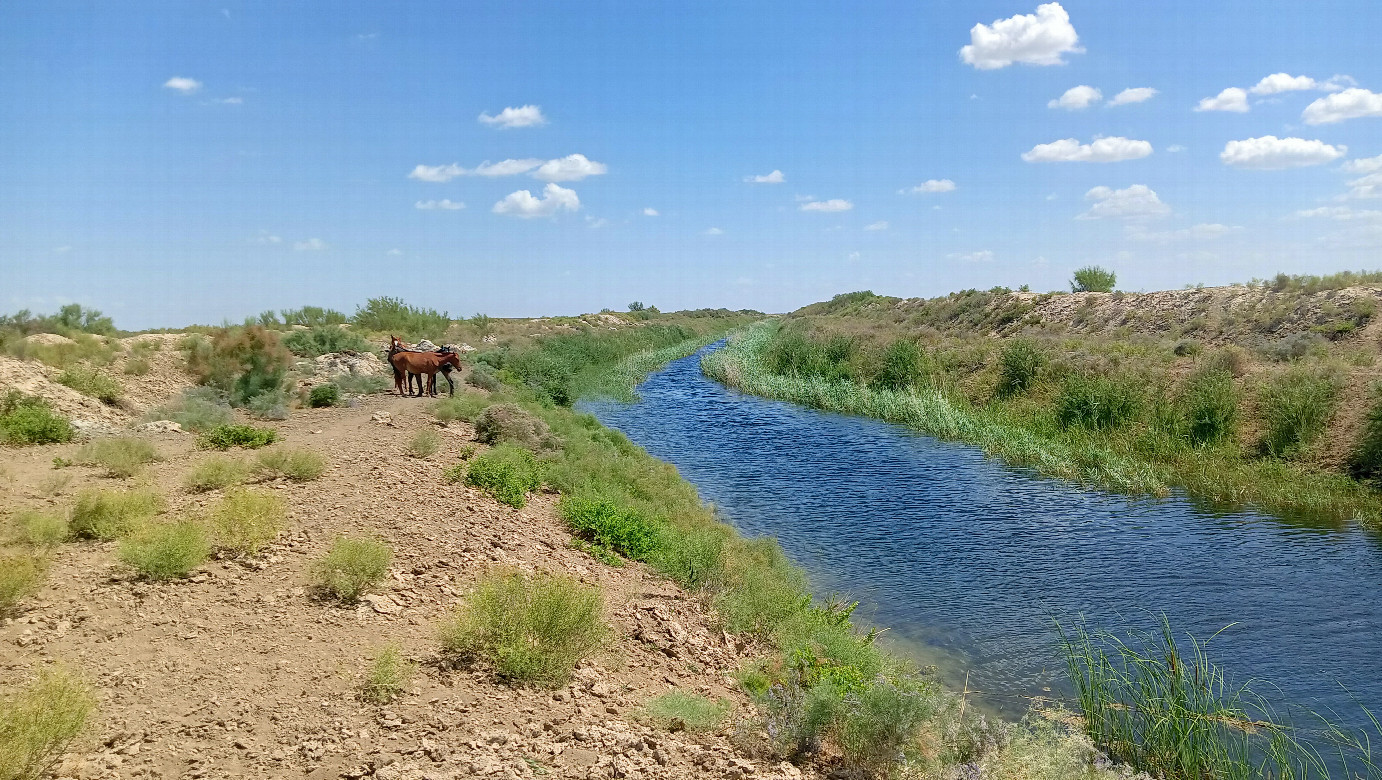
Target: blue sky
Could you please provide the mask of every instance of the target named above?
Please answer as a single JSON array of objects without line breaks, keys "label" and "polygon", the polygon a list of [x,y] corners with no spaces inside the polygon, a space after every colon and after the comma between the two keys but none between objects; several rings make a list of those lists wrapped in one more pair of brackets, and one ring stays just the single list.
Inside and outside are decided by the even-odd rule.
[{"label": "blue sky", "polygon": [[10,0],[0,7],[0,308],[50,311],[71,300],[102,309],[126,329],[239,319],[264,309],[316,304],[349,311],[372,295],[393,295],[459,315],[530,316],[598,310],[640,300],[666,309],[723,306],[781,312],[855,288],[908,297],[997,285],[1063,288],[1074,268],[1093,262],[1116,269],[1122,289],[1158,289],[1273,275],[1382,266],[1382,5],[1374,2],[960,2],[448,3],[92,3]]}]

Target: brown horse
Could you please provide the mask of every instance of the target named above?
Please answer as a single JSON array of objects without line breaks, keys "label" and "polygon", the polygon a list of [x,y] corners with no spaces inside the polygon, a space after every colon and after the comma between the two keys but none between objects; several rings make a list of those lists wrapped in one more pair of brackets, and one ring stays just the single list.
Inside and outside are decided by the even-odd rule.
[{"label": "brown horse", "polygon": [[[421,396],[423,387],[422,377],[403,370],[393,363],[393,356],[400,352],[415,352],[397,337],[391,335],[387,357],[392,368],[395,382],[395,390],[400,396],[407,395],[412,396],[413,381],[416,377],[418,388],[418,395]],[[405,393],[404,384],[406,379],[407,389]]]},{"label": "brown horse", "polygon": [[[395,371],[396,387],[401,388],[400,375],[404,373],[428,375],[428,391],[432,396],[436,396],[436,374],[441,371],[448,382],[450,394],[454,397],[454,383],[450,376],[450,369],[461,369],[460,356],[453,352],[425,352],[407,351],[397,337],[391,337],[389,360]],[[411,380],[409,381],[409,392],[411,396]],[[423,395],[420,385],[418,396]]]}]

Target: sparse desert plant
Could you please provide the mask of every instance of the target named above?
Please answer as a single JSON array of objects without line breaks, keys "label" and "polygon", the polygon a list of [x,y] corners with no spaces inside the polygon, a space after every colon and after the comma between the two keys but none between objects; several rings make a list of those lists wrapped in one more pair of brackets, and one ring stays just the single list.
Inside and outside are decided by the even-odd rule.
[{"label": "sparse desert plant", "polygon": [[1248,356],[1243,350],[1233,345],[1229,345],[1209,353],[1201,362],[1200,366],[1202,371],[1225,371],[1235,378],[1244,377],[1248,368]]},{"label": "sparse desert plant", "polygon": [[1045,355],[1035,343],[1026,339],[1014,339],[1005,346],[1000,354],[1000,373],[998,392],[1000,396],[1009,396],[1023,393],[1032,386],[1046,361]]},{"label": "sparse desert plant", "polygon": [[198,446],[204,449],[228,450],[232,447],[251,449],[262,447],[274,442],[278,436],[273,428],[259,428],[251,425],[237,424],[229,424],[215,427],[198,437]]},{"label": "sparse desert plant", "polygon": [[501,403],[488,406],[475,419],[476,437],[480,442],[493,445],[503,442],[512,442],[527,449],[536,451],[557,449],[560,445],[545,422],[516,404]]},{"label": "sparse desert plant", "polygon": [[118,381],[93,368],[72,367],[63,371],[56,377],[56,381],[86,395],[96,398],[106,404],[113,404],[118,401],[123,391]]},{"label": "sparse desert plant", "polygon": [[281,388],[266,389],[252,397],[244,404],[245,410],[258,419],[275,421],[288,419],[290,415],[289,398],[285,390]]},{"label": "sparse desert plant", "polygon": [[73,675],[60,669],[51,669],[43,672],[24,689],[0,702],[0,780],[33,780],[41,776],[55,764],[71,743],[81,732],[95,705],[95,699],[89,687]]},{"label": "sparse desert plant", "polygon": [[412,439],[407,449],[409,455],[416,458],[426,458],[436,453],[440,446],[440,437],[433,429],[421,429]]},{"label": "sparse desert plant", "polygon": [[0,444],[26,445],[31,444],[61,443],[70,441],[76,433],[67,418],[55,412],[47,402],[37,397],[26,396],[11,389],[0,401]]},{"label": "sparse desert plant", "polygon": [[146,525],[123,539],[118,550],[119,559],[136,570],[141,577],[150,580],[167,580],[186,576],[210,555],[211,550],[206,531],[201,524],[189,519],[175,522]]},{"label": "sparse desert plant", "polygon": [[411,680],[416,670],[416,665],[407,659],[396,644],[388,644],[374,658],[361,688],[360,695],[364,701],[376,704],[388,704],[401,695]]},{"label": "sparse desert plant", "polygon": [[240,488],[230,490],[209,512],[207,518],[216,547],[237,556],[254,555],[266,545],[274,541],[286,527],[286,511],[284,501],[270,492]]},{"label": "sparse desert plant", "polygon": [[1086,266],[1074,272],[1071,285],[1072,292],[1113,292],[1116,282],[1116,273],[1098,266]]},{"label": "sparse desert plant", "polygon": [[232,405],[245,407],[260,394],[281,391],[287,370],[292,362],[292,354],[282,346],[277,333],[260,325],[219,329],[209,338],[196,334],[184,341],[183,347],[187,354],[187,368],[200,384],[214,387],[226,393]]},{"label": "sparse desert plant", "polygon": [[465,381],[472,386],[491,392],[499,390],[503,383],[493,368],[483,363],[476,363],[469,369]]},{"label": "sparse desert plant", "polygon": [[146,420],[158,420],[167,419],[178,423],[185,430],[195,432],[205,432],[217,427],[232,424],[233,414],[225,393],[212,387],[192,387],[184,390],[179,398],[168,404],[156,408],[144,416]]},{"label": "sparse desert plant", "polygon": [[474,421],[490,404],[488,397],[476,393],[464,392],[457,395],[436,401],[431,406],[429,411],[438,420],[444,422],[455,420]]},{"label": "sparse desert plant", "polygon": [[148,374],[151,370],[151,365],[145,357],[133,356],[126,361],[123,370],[125,374],[133,376],[143,376]]},{"label": "sparse desert plant", "polygon": [[146,464],[154,462],[160,459],[157,449],[150,442],[132,437],[102,437],[82,447],[76,457],[78,463],[103,466],[109,476],[120,478],[128,478],[141,472]]},{"label": "sparse desert plant", "polygon": [[303,449],[276,449],[261,452],[256,460],[255,471],[263,478],[284,477],[295,482],[304,482],[314,480],[324,473],[326,465],[325,458],[314,451]]},{"label": "sparse desert plant", "polygon": [[328,407],[338,405],[341,401],[341,393],[339,387],[332,383],[326,383],[312,388],[309,395],[308,402],[310,407],[315,408]]},{"label": "sparse desert plant", "polygon": [[70,533],[67,519],[58,513],[36,509],[25,509],[16,513],[13,521],[18,540],[30,545],[42,548],[56,546],[67,540]]},{"label": "sparse desert plant", "polygon": [[1189,378],[1181,396],[1181,405],[1185,416],[1186,434],[1193,445],[1204,446],[1232,440],[1236,429],[1238,413],[1238,400],[1231,374],[1223,370],[1200,370]]},{"label": "sparse desert plant", "polygon": [[47,569],[47,560],[41,555],[29,550],[0,550],[0,615],[6,615],[16,606],[19,600],[35,592],[42,583]]},{"label": "sparse desert plant", "polygon": [[1056,400],[1056,418],[1061,427],[1066,429],[1079,427],[1096,430],[1110,429],[1126,423],[1135,417],[1138,411],[1139,400],[1133,389],[1127,384],[1103,377],[1090,375],[1077,375],[1066,379]]},{"label": "sparse desert plant", "polygon": [[343,602],[354,603],[366,592],[376,586],[387,574],[392,556],[391,548],[383,542],[369,538],[337,537],[327,555],[316,563],[313,570],[317,584],[323,592]]},{"label": "sparse desert plant", "polygon": [[110,540],[120,538],[133,532],[159,513],[163,506],[163,500],[157,493],[146,489],[125,491],[84,491],[80,493],[72,510],[69,526],[74,537],[102,540]]},{"label": "sparse desert plant", "polygon": [[499,501],[515,508],[523,508],[526,504],[526,493],[539,489],[541,482],[539,466],[532,452],[505,442],[470,460],[465,473],[466,484],[482,489]]},{"label": "sparse desert plant", "polygon": [[249,466],[241,460],[226,456],[215,456],[202,462],[190,471],[184,481],[185,488],[191,492],[205,492],[222,489],[243,483],[249,477],[250,471]]},{"label": "sparse desert plant", "polygon": [[598,590],[570,578],[539,573],[529,576],[519,572],[502,572],[483,575],[466,604],[441,625],[441,641],[444,653],[462,660],[483,660],[499,678],[515,682],[558,686],[566,682],[576,664],[601,646],[609,633],[602,621],[603,602]]},{"label": "sparse desert plant", "polygon": [[1263,384],[1258,401],[1266,429],[1261,444],[1263,451],[1274,457],[1291,457],[1315,441],[1323,431],[1334,411],[1340,383],[1336,377],[1297,366]]},{"label": "sparse desert plant", "polygon": [[672,691],[650,699],[635,715],[637,719],[652,726],[671,731],[689,731],[695,733],[706,733],[718,730],[731,706],[727,700],[713,701],[704,696],[678,691]]},{"label": "sparse desert plant", "polygon": [[840,748],[848,765],[873,776],[886,777],[890,768],[898,763],[898,758],[914,747],[917,735],[923,725],[937,710],[935,693],[922,685],[880,678],[863,685],[853,687],[844,697],[837,723],[833,724],[834,740]]}]

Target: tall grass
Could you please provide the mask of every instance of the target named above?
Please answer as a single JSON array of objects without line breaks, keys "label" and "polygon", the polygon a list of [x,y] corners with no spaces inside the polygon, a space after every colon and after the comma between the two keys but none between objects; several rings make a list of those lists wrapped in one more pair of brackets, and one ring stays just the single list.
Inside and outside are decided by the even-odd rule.
[{"label": "tall grass", "polygon": [[1290,457],[1312,444],[1323,432],[1329,419],[1333,414],[1339,389],[1338,379],[1331,375],[1314,372],[1302,367],[1293,367],[1284,373],[1273,378],[1263,386],[1259,400],[1267,429],[1261,442],[1264,452],[1277,457]]}]

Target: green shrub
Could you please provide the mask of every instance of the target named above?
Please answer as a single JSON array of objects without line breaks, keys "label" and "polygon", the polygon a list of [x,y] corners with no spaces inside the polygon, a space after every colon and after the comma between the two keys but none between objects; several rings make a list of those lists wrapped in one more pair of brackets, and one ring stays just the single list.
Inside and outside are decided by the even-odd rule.
[{"label": "green shrub", "polygon": [[1348,466],[1352,475],[1357,479],[1377,480],[1382,474],[1382,385],[1375,385],[1372,390],[1373,398],[1357,442],[1349,459]]},{"label": "green shrub", "polygon": [[59,669],[42,672],[35,681],[0,703],[0,780],[34,780],[44,775],[59,759],[71,743],[82,731],[95,705],[95,699],[90,688],[75,677]]},{"label": "green shrub", "polygon": [[281,320],[284,327],[303,326],[310,328],[318,328],[328,326],[337,326],[345,324],[347,320],[346,315],[336,310],[314,306],[305,306],[296,310],[281,310]]},{"label": "green shrub", "polygon": [[448,314],[409,305],[400,299],[388,297],[376,297],[368,300],[365,306],[359,307],[351,319],[353,325],[371,332],[395,334],[410,340],[426,338],[440,343],[451,324],[451,320]]},{"label": "green shrub", "polygon": [[58,513],[34,509],[25,509],[17,512],[13,521],[18,540],[33,546],[42,548],[57,546],[68,539],[70,532],[67,518]]},{"label": "green shrub", "polygon": [[1228,372],[1232,377],[1237,378],[1244,376],[1248,368],[1248,356],[1239,348],[1233,345],[1229,345],[1209,353],[1201,363],[1200,367],[1203,372],[1221,371]]},{"label": "green shrub", "polygon": [[0,444],[26,445],[31,444],[60,443],[70,441],[76,433],[68,420],[55,412],[47,402],[39,398],[25,396],[11,389],[0,401]]},{"label": "green shrub", "polygon": [[465,605],[441,625],[441,640],[444,653],[465,660],[483,660],[499,678],[520,683],[534,683],[556,687],[565,683],[576,664],[600,647],[609,633],[602,621],[603,604],[599,591],[570,578],[539,573],[528,577],[518,571],[484,575]]},{"label": "green shrub", "polygon": [[278,436],[273,428],[258,428],[252,425],[236,424],[216,426],[198,438],[198,447],[205,449],[229,450],[232,446],[250,449],[262,447],[274,442]]},{"label": "green shrub", "polygon": [[1200,371],[1190,376],[1181,395],[1181,404],[1185,418],[1186,433],[1191,443],[1197,446],[1212,445],[1232,440],[1236,431],[1238,412],[1238,400],[1231,374],[1222,370]]},{"label": "green shrub", "polygon": [[338,537],[325,557],[316,562],[313,571],[318,585],[323,592],[346,603],[354,603],[367,591],[376,586],[387,574],[392,554],[389,545],[374,539],[362,538]]},{"label": "green shrub", "polygon": [[274,388],[260,392],[249,399],[244,405],[246,411],[257,419],[277,421],[285,420],[290,416],[289,397],[285,390],[281,388]]},{"label": "green shrub", "polygon": [[418,431],[409,444],[407,451],[410,456],[417,458],[426,458],[436,453],[440,446],[440,435],[429,428]]},{"label": "green shrub", "polygon": [[515,508],[523,508],[526,504],[526,493],[539,489],[541,482],[539,466],[532,452],[505,442],[476,457],[469,463],[465,478],[466,484],[482,489],[499,501]]},{"label": "green shrub", "polygon": [[157,449],[150,443],[144,440],[132,437],[106,437],[97,439],[82,447],[76,457],[77,462],[89,465],[98,465],[104,467],[108,475],[120,478],[131,477],[141,472],[146,464],[160,460]]},{"label": "green shrub", "polygon": [[392,382],[388,377],[381,375],[342,374],[335,377],[333,381],[343,395],[363,395],[384,393],[392,389]]},{"label": "green shrub", "polygon": [[107,541],[125,536],[138,529],[162,510],[163,502],[161,496],[151,490],[140,489],[128,491],[84,491],[79,494],[71,514],[70,529],[73,536]]},{"label": "green shrub", "polygon": [[261,453],[256,460],[255,471],[265,478],[285,477],[295,482],[303,482],[315,480],[323,474],[326,466],[325,458],[314,451],[302,449],[276,449]]},{"label": "green shrub", "polygon": [[247,406],[257,395],[282,389],[287,370],[292,362],[292,354],[283,347],[276,332],[257,325],[217,329],[209,338],[199,335],[190,336],[184,343],[188,371],[200,383],[224,391],[233,406]]},{"label": "green shrub", "polygon": [[255,555],[265,546],[273,542],[286,527],[286,511],[284,501],[272,493],[241,488],[237,488],[229,491],[209,512],[207,518],[216,547],[237,556]]},{"label": "green shrub", "polygon": [[635,715],[638,720],[660,729],[672,731],[689,731],[695,733],[705,733],[717,731],[732,706],[728,700],[713,701],[703,696],[677,691],[672,691],[650,699]]},{"label": "green shrub", "polygon": [[250,470],[247,464],[240,460],[224,456],[216,456],[205,461],[193,468],[184,480],[184,485],[189,492],[206,492],[225,488],[243,483],[249,476]]},{"label": "green shrub", "polygon": [[309,405],[313,408],[317,408],[334,406],[339,404],[341,400],[341,392],[337,385],[330,383],[326,383],[312,388],[309,397]]},{"label": "green shrub", "polygon": [[30,551],[1,551],[0,556],[0,617],[11,612],[21,599],[35,592],[41,585],[47,570],[47,563],[45,557]]},{"label": "green shrub", "polygon": [[875,776],[884,777],[903,755],[915,749],[916,738],[922,727],[937,711],[935,691],[922,685],[876,677],[871,683],[856,687],[848,692],[832,726],[833,738],[843,754],[847,765]]},{"label": "green shrub", "polygon": [[892,390],[903,390],[920,385],[924,380],[922,354],[915,342],[906,338],[898,338],[889,344],[883,353],[881,368],[872,381],[874,386]]},{"label": "green shrub", "polygon": [[148,374],[151,370],[151,366],[148,360],[142,357],[131,357],[126,362],[123,369],[124,374],[135,376],[143,376]]},{"label": "green shrub", "polygon": [[305,330],[294,331],[283,338],[282,344],[294,354],[309,358],[315,358],[323,354],[343,352],[366,352],[372,349],[371,344],[358,334],[336,326],[320,326]]},{"label": "green shrub", "polygon": [[459,420],[470,422],[474,421],[491,403],[488,397],[474,393],[465,392],[458,395],[435,401],[429,408],[430,413],[438,420],[444,422]]},{"label": "green shrub", "polygon": [[475,387],[492,392],[499,390],[503,384],[495,370],[486,364],[478,362],[469,369],[466,378],[466,382]]},{"label": "green shrub", "polygon": [[205,432],[217,427],[232,424],[234,417],[225,392],[209,387],[192,387],[184,390],[179,398],[171,403],[157,408],[145,415],[145,420],[160,420],[165,419],[175,421],[185,430],[193,432]]},{"label": "green shrub", "polygon": [[558,512],[577,537],[614,551],[627,558],[635,560],[646,560],[661,544],[660,532],[662,524],[639,511],[619,504],[610,498],[592,495],[565,495],[559,503]]},{"label": "green shrub", "polygon": [[1071,284],[1072,292],[1113,292],[1116,282],[1116,276],[1113,272],[1098,266],[1086,266],[1075,271]]},{"label": "green shrub", "polygon": [[1097,376],[1081,375],[1066,379],[1056,400],[1056,419],[1063,429],[1078,427],[1096,430],[1107,430],[1121,425],[1133,419],[1139,411],[1139,400],[1136,393],[1128,384]]},{"label": "green shrub", "polygon": [[1274,457],[1291,457],[1315,441],[1323,431],[1334,411],[1340,382],[1334,375],[1314,372],[1298,365],[1264,383],[1259,395],[1258,404],[1266,430],[1261,443],[1264,452]]},{"label": "green shrub", "polygon": [[360,696],[366,702],[377,704],[388,704],[400,696],[408,685],[416,670],[416,665],[406,659],[397,644],[391,644],[384,647],[374,658],[361,689]]},{"label": "green shrub", "polygon": [[114,379],[107,376],[93,368],[81,368],[73,367],[63,371],[56,377],[56,381],[81,393],[98,399],[107,404],[113,404],[118,401],[123,391],[121,385]]},{"label": "green shrub", "polygon": [[474,421],[477,441],[487,444],[498,444],[502,442],[511,442],[527,449],[536,451],[557,449],[560,445],[552,434],[548,425],[541,419],[529,413],[516,404],[500,403],[485,408]]},{"label": "green shrub", "polygon": [[184,577],[208,558],[211,550],[205,529],[194,520],[147,525],[121,540],[118,552],[119,559],[136,570],[143,578],[151,580],[165,580]]},{"label": "green shrub", "polygon": [[1014,339],[1006,344],[1000,354],[1000,373],[998,392],[1000,396],[1009,396],[1023,393],[1033,385],[1046,362],[1046,356],[1034,342],[1024,339]]}]

